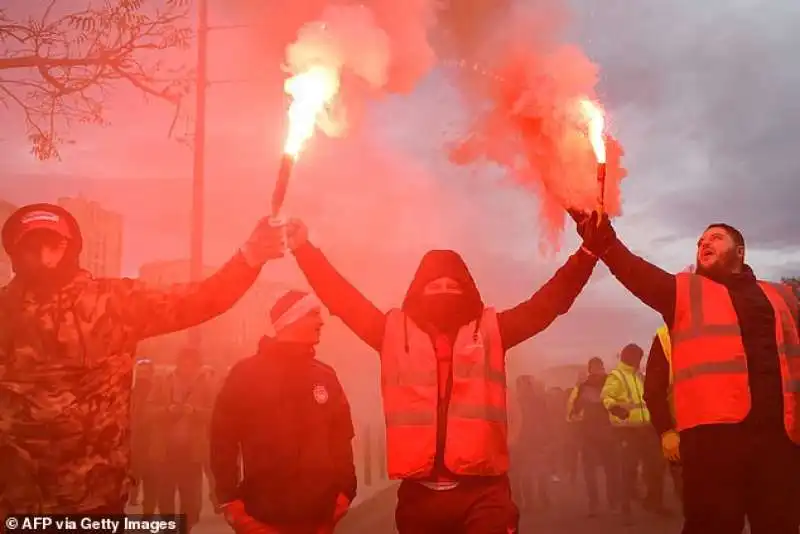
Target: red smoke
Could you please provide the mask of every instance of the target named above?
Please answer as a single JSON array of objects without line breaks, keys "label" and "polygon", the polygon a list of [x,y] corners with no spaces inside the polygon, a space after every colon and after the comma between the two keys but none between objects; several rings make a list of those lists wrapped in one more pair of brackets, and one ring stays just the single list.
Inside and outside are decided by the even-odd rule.
[{"label": "red smoke", "polygon": [[[570,16],[562,0],[539,1],[520,10],[511,8],[509,3],[486,0],[462,0],[437,3],[432,0],[406,0],[401,7],[394,0],[374,0],[366,6],[334,6],[320,14],[328,32],[340,35],[336,61],[343,73],[342,95],[349,113],[363,108],[364,96],[390,92],[409,92],[434,65],[435,56],[429,38],[432,34],[442,64],[459,64],[465,69],[455,77],[471,119],[469,129],[451,149],[451,162],[465,166],[484,160],[500,165],[515,179],[540,197],[545,241],[556,248],[565,223],[564,206],[590,210],[597,206],[596,164],[579,104],[583,98],[596,99],[597,69],[578,47],[564,43],[563,34]],[[614,139],[608,138],[606,209],[611,216],[621,213],[619,182],[626,174],[620,163],[622,149]]]},{"label": "red smoke", "polygon": [[[493,28],[483,27],[469,36],[461,36],[462,48],[456,52],[462,72],[457,73],[457,85],[464,95],[473,117],[468,131],[451,147],[450,160],[457,165],[469,165],[482,160],[492,162],[506,169],[512,178],[537,194],[541,201],[541,214],[544,225],[543,242],[557,248],[565,223],[564,207],[572,207],[587,211],[597,208],[596,160],[587,137],[586,122],[579,105],[581,98],[596,99],[597,69],[576,45],[565,44],[562,35],[569,19],[566,7],[555,0],[550,0],[522,10],[506,10],[500,23],[495,15]],[[620,182],[627,172],[621,167],[622,147],[609,135],[607,141],[607,174],[605,206],[610,216],[621,213]]]},{"label": "red smoke", "polygon": [[[571,17],[564,0],[527,0],[524,8],[515,8],[509,0],[370,0],[357,4],[305,0],[288,19],[297,28],[286,56],[288,70],[294,74],[316,61],[335,66],[342,76],[338,102],[321,126],[328,135],[345,135],[358,125],[368,103],[389,93],[410,93],[424,76],[437,67],[456,71],[455,84],[470,124],[447,149],[452,163],[465,166],[488,161],[502,167],[512,179],[534,193],[540,199],[543,242],[557,249],[565,222],[564,207],[592,210],[597,204],[596,164],[579,102],[588,98],[596,101],[597,68],[580,49],[565,38]],[[609,136],[605,203],[608,214],[617,215],[621,210],[619,183],[626,174],[621,165],[622,148]]]}]

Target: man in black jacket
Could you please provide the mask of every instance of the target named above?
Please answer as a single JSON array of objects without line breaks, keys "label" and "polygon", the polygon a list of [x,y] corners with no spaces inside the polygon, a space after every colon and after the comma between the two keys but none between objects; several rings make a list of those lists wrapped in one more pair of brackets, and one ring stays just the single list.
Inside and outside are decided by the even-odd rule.
[{"label": "man in black jacket", "polygon": [[741,232],[726,224],[712,224],[704,231],[697,244],[696,273],[669,274],[630,252],[617,238],[607,217],[598,218],[596,213],[589,217],[573,213],[585,246],[602,259],[620,282],[644,303],[661,314],[671,333],[672,371],[665,358],[650,358],[647,367],[647,402],[653,424],[661,435],[670,431],[672,422],[668,394],[672,374],[675,411],[684,479],[684,534],[741,534],[747,516],[753,534],[797,534],[800,470],[800,431],[797,408],[800,403],[800,383],[796,357],[800,354],[797,298],[785,286],[760,281],[744,261],[745,245]]},{"label": "man in black jacket", "polygon": [[[211,422],[211,466],[216,484],[216,495],[226,519],[236,531],[283,534],[315,534],[332,533],[336,524],[346,512],[356,493],[357,486],[351,441],[354,436],[349,404],[333,369],[315,359],[315,349],[323,325],[320,302],[313,296],[299,291],[290,291],[277,301],[270,313],[276,334],[274,338],[264,337],[260,343],[257,354],[238,362],[231,370],[218,395]],[[240,449],[244,475],[242,479],[238,461]]]},{"label": "man in black jacket", "polygon": [[620,476],[621,469],[617,452],[617,445],[613,435],[609,415],[602,401],[602,392],[607,376],[603,361],[599,358],[591,358],[588,363],[588,376],[578,387],[577,393],[569,415],[573,417],[580,415],[579,426],[583,467],[589,503],[589,516],[596,516],[599,499],[597,472],[601,467],[605,475],[606,497],[610,509],[618,509],[620,502],[621,483]]}]

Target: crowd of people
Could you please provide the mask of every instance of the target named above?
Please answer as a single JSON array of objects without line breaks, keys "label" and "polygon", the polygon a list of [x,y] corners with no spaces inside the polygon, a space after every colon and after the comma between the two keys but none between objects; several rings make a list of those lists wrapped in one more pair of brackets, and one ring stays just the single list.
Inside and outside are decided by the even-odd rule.
[{"label": "crowd of people", "polygon": [[218,386],[218,380],[213,369],[202,364],[201,353],[191,348],[185,348],[176,356],[174,369],[160,373],[151,360],[139,359],[135,368],[131,410],[131,472],[133,480],[129,501],[130,506],[141,506],[142,515],[151,516],[157,513],[162,515],[185,514],[189,529],[198,523],[207,497],[204,487],[214,486],[209,467],[209,424]]},{"label": "crowd of people", "polygon": [[[676,501],[680,501],[680,477],[679,464],[662,455],[657,434],[653,432],[649,414],[643,398],[644,382],[640,367],[644,352],[638,345],[630,344],[621,350],[618,365],[610,372],[606,372],[604,361],[596,357],[588,360],[586,371],[581,373],[575,386],[569,389],[550,388],[530,375],[519,376],[510,395],[509,432],[512,463],[511,470],[517,502],[521,509],[537,514],[550,508],[553,493],[564,494],[561,489],[565,484],[571,494],[581,486],[585,492],[587,517],[595,517],[603,511],[619,515],[624,523],[633,523],[632,504],[636,504],[649,513],[667,517],[676,512],[665,505],[666,471],[674,474]],[[601,505],[601,492],[605,500]]]},{"label": "crowd of people", "polygon": [[[333,369],[315,359],[323,306],[377,354],[386,431],[386,461],[389,478],[399,481],[395,519],[399,534],[512,534],[519,531],[520,505],[546,507],[557,476],[552,455],[561,450],[565,476],[574,478],[582,464],[590,516],[601,510],[598,472],[604,473],[607,505],[628,521],[634,502],[653,514],[664,514],[665,461],[674,467],[686,534],[739,534],[748,520],[752,534],[797,534],[800,517],[795,506],[800,493],[800,324],[797,297],[787,285],[759,280],[745,261],[745,240],[737,229],[723,223],[709,225],[698,240],[695,271],[670,274],[627,250],[605,215],[570,212],[583,243],[543,286],[513,308],[498,310],[485,303],[467,265],[455,250],[433,250],[424,255],[404,297],[390,310],[380,310],[336,270],[297,219],[282,226],[265,218],[229,262],[208,279],[166,289],[149,287],[136,280],[98,280],[80,268],[81,234],[74,217],[58,206],[39,204],[21,208],[3,225],[2,240],[16,275],[0,294],[0,514],[123,514],[131,495],[130,467],[137,474],[146,506],[172,510],[178,493],[191,528],[199,514],[198,490],[206,470],[220,512],[238,534],[330,534],[348,510],[358,489],[352,454],[353,429],[349,404]],[[534,379],[522,376],[509,400],[506,352],[541,332],[572,307],[600,260],[627,289],[664,318],[642,374],[643,349],[633,344],[623,347],[616,367],[607,373],[601,360],[588,361],[586,377],[570,393],[544,390]],[[148,385],[148,363],[141,363],[136,387],[132,377],[138,341],[193,327],[224,313],[252,286],[265,262],[282,257],[289,250],[314,293],[291,292],[274,304],[269,317],[275,332],[264,336],[253,355],[238,362],[213,386],[195,352],[182,352],[174,371]]]}]

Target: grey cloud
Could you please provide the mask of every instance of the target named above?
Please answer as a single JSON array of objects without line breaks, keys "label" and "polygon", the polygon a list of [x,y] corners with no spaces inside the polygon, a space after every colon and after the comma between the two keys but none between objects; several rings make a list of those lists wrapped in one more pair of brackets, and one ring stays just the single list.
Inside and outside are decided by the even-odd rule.
[{"label": "grey cloud", "polygon": [[[576,8],[583,22],[580,37],[603,70],[601,87],[612,107],[621,109],[618,125],[623,142],[647,152],[646,156],[628,153],[632,179],[629,183],[639,196],[627,200],[637,203],[646,201],[640,195],[664,190],[654,181],[668,179],[674,186],[648,205],[651,222],[666,224],[678,237],[697,235],[710,221],[723,220],[740,227],[751,243],[780,250],[800,244],[796,214],[800,172],[800,160],[797,156],[800,118],[800,72],[795,68],[797,51],[800,47],[800,4],[786,0],[769,2],[707,0],[701,3],[684,0],[666,2],[613,0],[601,3],[580,1]],[[691,155],[707,161],[690,169],[680,161]]]}]

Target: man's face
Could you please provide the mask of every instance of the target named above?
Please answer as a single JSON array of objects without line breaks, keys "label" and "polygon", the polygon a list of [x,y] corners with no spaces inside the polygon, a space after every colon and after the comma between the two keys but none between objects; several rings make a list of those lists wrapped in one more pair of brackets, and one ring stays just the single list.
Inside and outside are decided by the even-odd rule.
[{"label": "man's face", "polygon": [[452,278],[448,277],[441,277],[430,282],[424,286],[423,293],[425,295],[439,295],[444,294],[455,295],[459,295],[463,294],[463,290],[460,284]]},{"label": "man's face", "polygon": [[640,368],[644,353],[639,345],[631,344],[622,349],[620,356],[620,360],[636,369]]},{"label": "man's face", "polygon": [[592,361],[589,365],[589,374],[594,376],[601,375],[605,375],[606,373],[603,361]]},{"label": "man's face", "polygon": [[65,256],[69,243],[67,239],[55,232],[48,230],[33,230],[24,236],[14,248],[13,252],[15,268],[20,275],[41,275],[57,268]]},{"label": "man's face", "polygon": [[721,274],[733,272],[742,265],[744,257],[744,247],[736,245],[732,237],[724,228],[713,227],[706,230],[697,242],[697,258],[696,262],[701,271]]},{"label": "man's face", "polygon": [[295,322],[287,326],[279,332],[278,337],[283,340],[306,345],[317,345],[320,340],[322,327],[324,323],[323,320],[321,310],[315,310],[310,312]]}]

